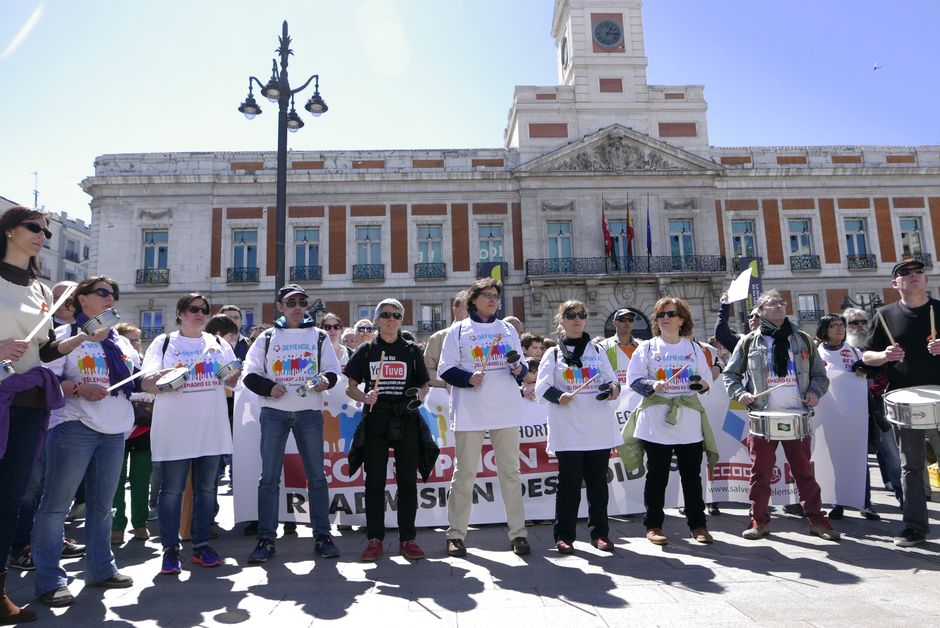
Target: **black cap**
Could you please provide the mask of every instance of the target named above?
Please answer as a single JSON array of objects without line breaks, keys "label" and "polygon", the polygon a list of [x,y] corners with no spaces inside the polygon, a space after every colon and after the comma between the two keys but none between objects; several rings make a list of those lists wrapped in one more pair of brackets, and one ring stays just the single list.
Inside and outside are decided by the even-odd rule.
[{"label": "black cap", "polygon": [[924,269],[924,264],[922,261],[911,258],[906,258],[895,264],[892,270],[892,278],[897,277],[900,270],[907,269]]},{"label": "black cap", "polygon": [[279,302],[295,294],[300,294],[304,296],[308,296],[304,288],[296,284],[287,284],[278,290],[277,295],[277,299]]}]

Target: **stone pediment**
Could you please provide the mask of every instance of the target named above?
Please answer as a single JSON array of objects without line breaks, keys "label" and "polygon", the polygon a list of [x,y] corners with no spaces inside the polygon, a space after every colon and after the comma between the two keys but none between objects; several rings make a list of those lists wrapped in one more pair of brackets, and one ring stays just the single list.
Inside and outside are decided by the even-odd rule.
[{"label": "stone pediment", "polygon": [[517,168],[517,172],[524,173],[563,172],[608,172],[612,173],[666,171],[718,171],[722,168],[714,162],[623,126],[615,124],[569,145],[530,161]]}]

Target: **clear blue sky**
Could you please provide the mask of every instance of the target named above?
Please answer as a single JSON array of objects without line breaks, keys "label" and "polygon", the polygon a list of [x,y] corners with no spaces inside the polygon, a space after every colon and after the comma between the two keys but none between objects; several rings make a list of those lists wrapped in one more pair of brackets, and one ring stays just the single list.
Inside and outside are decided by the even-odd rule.
[{"label": "clear blue sky", "polygon": [[[553,0],[162,0],[156,3],[107,0],[0,0],[0,76],[6,89],[0,109],[0,195],[31,205],[34,171],[39,171],[40,205],[88,219],[88,199],[77,183],[92,174],[95,155],[118,152],[274,150],[276,137],[275,106],[261,100],[265,113],[250,123],[235,110],[245,95],[249,73],[267,79],[282,20],[289,20],[295,53],[289,66],[295,85],[317,71],[330,112],[316,120],[303,113],[308,126],[288,139],[294,149],[423,148],[500,147],[514,85],[553,85],[556,81],[555,54],[550,32]],[[791,0],[784,2],[745,0],[646,0],[644,22],[650,84],[704,84],[709,105],[709,141],[714,146],[871,144],[904,145],[940,144],[937,26],[940,22],[938,0]]]}]

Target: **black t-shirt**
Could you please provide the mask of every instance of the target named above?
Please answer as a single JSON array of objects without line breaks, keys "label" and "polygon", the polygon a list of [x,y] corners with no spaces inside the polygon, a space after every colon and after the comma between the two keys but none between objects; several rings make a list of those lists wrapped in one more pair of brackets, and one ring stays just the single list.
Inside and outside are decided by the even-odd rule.
[{"label": "black t-shirt", "polygon": [[[930,307],[934,308],[935,319],[940,327],[940,301],[930,298],[928,303],[916,308],[910,308],[898,301],[879,310],[885,320],[893,338],[903,348],[905,355],[903,362],[887,362],[886,367],[890,390],[920,385],[933,385],[940,384],[940,356],[931,356],[926,348],[931,331],[930,318]],[[874,320],[865,348],[866,350],[881,351],[891,344],[877,315]]]},{"label": "black t-shirt", "polygon": [[387,343],[379,337],[372,342],[362,345],[353,353],[344,369],[344,375],[360,383],[366,383],[366,391],[370,390],[378,372],[380,358],[384,352],[381,377],[379,381],[379,400],[387,402],[401,401],[405,396],[405,391],[412,387],[421,387],[429,381],[429,377],[420,348],[416,345],[399,337],[394,343]]}]

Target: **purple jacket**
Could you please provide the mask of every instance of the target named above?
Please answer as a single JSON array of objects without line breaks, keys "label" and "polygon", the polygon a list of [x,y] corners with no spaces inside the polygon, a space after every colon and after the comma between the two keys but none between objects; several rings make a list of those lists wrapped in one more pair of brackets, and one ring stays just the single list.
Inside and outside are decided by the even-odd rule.
[{"label": "purple jacket", "polygon": [[36,453],[36,458],[41,449],[48,426],[50,411],[64,406],[65,402],[58,377],[48,368],[41,366],[37,366],[24,373],[11,375],[0,383],[0,460],[5,456],[8,441],[10,424],[10,405],[13,398],[17,393],[37,387],[42,387],[45,396],[44,421],[40,443]]}]

